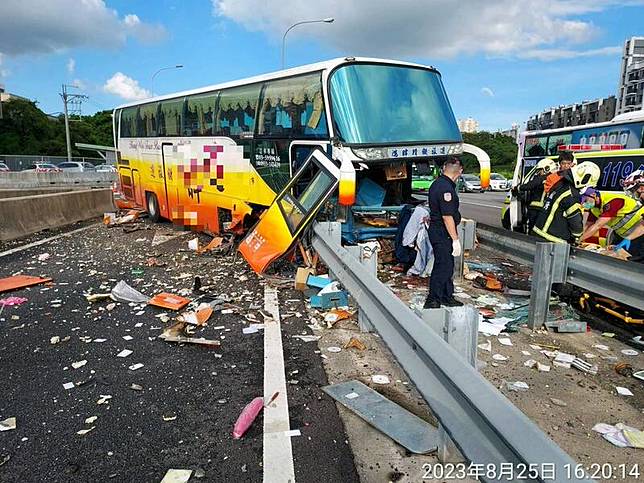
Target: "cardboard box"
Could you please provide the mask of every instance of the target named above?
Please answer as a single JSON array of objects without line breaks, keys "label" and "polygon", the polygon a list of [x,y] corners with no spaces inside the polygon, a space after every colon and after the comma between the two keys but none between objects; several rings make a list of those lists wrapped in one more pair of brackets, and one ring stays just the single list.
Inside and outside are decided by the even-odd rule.
[{"label": "cardboard box", "polygon": [[311,268],[298,267],[295,278],[295,282],[294,286],[295,290],[304,291],[308,289],[307,282],[309,275],[315,275],[315,270]]},{"label": "cardboard box", "polygon": [[398,180],[407,178],[407,173],[406,164],[400,163],[401,164],[396,164],[385,167],[385,172],[387,181]]}]

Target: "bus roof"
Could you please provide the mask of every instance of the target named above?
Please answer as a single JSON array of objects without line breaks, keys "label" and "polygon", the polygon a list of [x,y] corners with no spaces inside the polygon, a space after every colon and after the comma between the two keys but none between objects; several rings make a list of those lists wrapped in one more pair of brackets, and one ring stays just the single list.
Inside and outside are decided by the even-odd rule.
[{"label": "bus roof", "polygon": [[396,65],[428,69],[432,70],[440,74],[433,66],[385,59],[361,57],[343,57],[321,62],[295,67],[270,73],[237,80],[169,94],[153,97],[138,101],[124,104],[117,106],[114,110],[155,102],[228,88],[245,85],[302,74],[324,70],[331,70],[343,64],[364,63],[375,63]]},{"label": "bus roof", "polygon": [[584,129],[590,129],[604,127],[616,124],[621,124],[629,122],[633,122],[644,121],[644,110],[640,110],[622,114],[614,117],[612,120],[598,123],[587,124],[567,127],[543,130],[523,131],[520,135],[528,136],[544,134],[561,133]]}]

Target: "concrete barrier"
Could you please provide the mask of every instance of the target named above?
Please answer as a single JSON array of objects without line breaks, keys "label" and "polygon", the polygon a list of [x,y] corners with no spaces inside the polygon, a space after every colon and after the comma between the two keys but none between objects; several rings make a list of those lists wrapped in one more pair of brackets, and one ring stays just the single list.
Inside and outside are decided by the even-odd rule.
[{"label": "concrete barrier", "polygon": [[0,188],[0,199],[9,198],[29,196],[47,194],[51,194],[67,192],[78,190],[85,190],[89,188],[81,186],[59,186],[57,187],[29,188],[15,189],[8,189]]},{"label": "concrete barrier", "polygon": [[5,241],[15,239],[47,229],[56,228],[102,215],[103,213],[115,210],[111,189],[92,189],[60,193],[28,196],[0,199],[0,240]]},{"label": "concrete barrier", "polygon": [[6,172],[0,173],[0,188],[14,189],[29,188],[36,188],[56,186],[88,186],[107,187],[117,180],[117,173],[111,172],[91,172],[75,173],[71,172],[51,173],[38,173],[31,171],[24,171],[22,172]]}]

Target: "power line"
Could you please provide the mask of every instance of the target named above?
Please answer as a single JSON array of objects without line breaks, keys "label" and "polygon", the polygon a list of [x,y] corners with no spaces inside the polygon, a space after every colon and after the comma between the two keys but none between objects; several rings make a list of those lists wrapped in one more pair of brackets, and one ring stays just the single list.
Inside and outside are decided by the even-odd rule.
[{"label": "power line", "polygon": [[66,135],[67,153],[68,162],[71,162],[72,157],[71,154],[71,144],[69,124],[70,112],[73,117],[75,115],[79,118],[75,120],[80,120],[82,101],[89,98],[88,96],[80,94],[69,93],[66,88],[78,88],[78,86],[62,84],[62,91],[60,95],[63,100],[64,106],[64,111]]}]

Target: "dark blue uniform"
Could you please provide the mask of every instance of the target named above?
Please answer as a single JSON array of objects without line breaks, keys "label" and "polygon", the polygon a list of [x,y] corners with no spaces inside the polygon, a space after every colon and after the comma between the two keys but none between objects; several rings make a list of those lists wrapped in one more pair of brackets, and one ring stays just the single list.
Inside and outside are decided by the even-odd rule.
[{"label": "dark blue uniform", "polygon": [[447,176],[441,174],[432,184],[429,190],[430,222],[428,232],[434,255],[434,263],[430,278],[428,299],[442,303],[448,302],[453,298],[454,288],[452,279],[454,268],[454,258],[452,254],[452,240],[444,224],[443,216],[451,215],[456,225],[460,224],[459,202],[455,183]]}]

